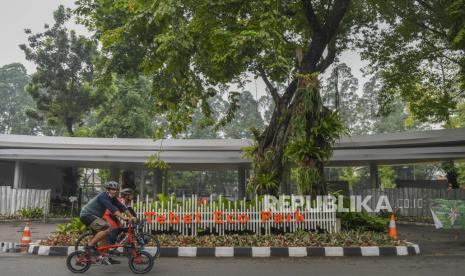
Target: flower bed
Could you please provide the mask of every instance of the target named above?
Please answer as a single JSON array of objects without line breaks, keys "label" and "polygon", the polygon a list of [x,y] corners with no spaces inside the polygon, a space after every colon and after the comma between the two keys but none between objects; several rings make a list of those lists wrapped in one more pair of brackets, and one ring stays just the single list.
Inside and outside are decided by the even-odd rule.
[{"label": "flower bed", "polygon": [[[331,234],[326,234],[300,231],[295,233],[290,233],[283,235],[267,235],[263,236],[247,235],[234,235],[218,236],[210,235],[193,237],[187,236],[165,234],[157,235],[162,247],[194,246],[199,247],[216,247],[220,246],[239,247],[312,247],[339,246],[343,247],[360,246],[397,246],[406,245],[406,242],[402,240],[392,240],[386,234],[366,231],[347,231]],[[60,246],[72,246],[78,235],[77,233],[65,234],[59,233],[50,236],[48,240],[41,241],[41,245]]]}]

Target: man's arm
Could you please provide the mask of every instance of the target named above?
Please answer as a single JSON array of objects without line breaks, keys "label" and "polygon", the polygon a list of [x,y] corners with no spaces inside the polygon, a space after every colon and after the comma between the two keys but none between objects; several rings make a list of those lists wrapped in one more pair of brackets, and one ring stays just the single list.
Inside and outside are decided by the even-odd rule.
[{"label": "man's arm", "polygon": [[[101,193],[98,197],[97,199],[99,203],[105,206],[112,214],[116,215],[116,213],[118,210],[117,206],[114,205],[110,197],[105,193]],[[122,210],[125,211],[125,209]]]}]

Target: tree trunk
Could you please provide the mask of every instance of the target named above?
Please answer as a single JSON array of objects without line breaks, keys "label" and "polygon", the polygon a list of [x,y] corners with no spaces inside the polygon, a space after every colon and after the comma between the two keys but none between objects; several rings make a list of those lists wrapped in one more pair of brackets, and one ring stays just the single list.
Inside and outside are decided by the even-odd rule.
[{"label": "tree trunk", "polygon": [[[289,138],[290,132],[290,123],[294,113],[294,107],[302,98],[297,87],[301,85],[305,85],[306,80],[300,79],[294,79],[287,88],[283,95],[277,95],[277,91],[268,80],[265,73],[260,75],[264,80],[272,94],[275,106],[270,122],[263,133],[258,139],[258,147],[256,156],[254,162],[260,163],[260,171],[254,173],[272,173],[274,176],[274,180],[281,184],[283,176],[283,164],[284,150]],[[303,1],[303,9],[309,25],[313,33],[311,41],[307,49],[303,50],[297,54],[298,60],[298,65],[296,69],[299,73],[308,75],[317,72],[323,72],[334,60],[336,48],[335,43],[336,32],[347,10],[350,0],[336,0],[333,4],[323,25],[315,16],[311,1]],[[315,194],[327,194],[324,179],[314,187]],[[266,191],[257,191],[261,194],[266,193],[277,195],[278,189]],[[323,165],[318,162],[314,164],[322,173]],[[314,121],[314,116],[310,116],[307,120]],[[323,52],[327,49],[327,54],[323,59]],[[266,152],[270,152],[269,157]]]},{"label": "tree trunk", "polygon": [[136,187],[135,182],[135,175],[134,171],[130,170],[124,170],[122,174],[122,188],[130,188],[134,190],[135,190]]},{"label": "tree trunk", "polygon": [[442,163],[442,168],[445,170],[447,179],[449,184],[450,184],[452,189],[456,189],[460,188],[458,181],[458,175],[457,170],[455,166],[455,164],[453,160],[445,162]]},{"label": "tree trunk", "polygon": [[63,168],[63,183],[62,192],[63,196],[67,197],[71,196],[75,196],[77,195],[78,185],[78,181],[80,176],[77,169],[72,167],[67,167]]},{"label": "tree trunk", "polygon": [[72,137],[76,136],[75,135],[73,128],[73,119],[71,118],[66,118],[65,121],[65,126],[69,135]]}]

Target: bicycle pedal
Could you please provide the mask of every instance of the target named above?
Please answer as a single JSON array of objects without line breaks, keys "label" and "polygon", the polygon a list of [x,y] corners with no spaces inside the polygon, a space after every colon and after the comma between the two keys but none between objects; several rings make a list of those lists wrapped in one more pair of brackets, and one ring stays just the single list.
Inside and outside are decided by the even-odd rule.
[{"label": "bicycle pedal", "polygon": [[110,262],[108,257],[101,257],[100,260],[101,264],[104,265],[111,265],[111,262]]}]

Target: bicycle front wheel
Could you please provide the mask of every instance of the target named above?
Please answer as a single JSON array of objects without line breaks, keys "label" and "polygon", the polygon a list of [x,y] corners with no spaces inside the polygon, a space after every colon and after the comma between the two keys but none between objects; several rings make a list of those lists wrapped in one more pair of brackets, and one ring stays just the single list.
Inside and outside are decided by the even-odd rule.
[{"label": "bicycle front wheel", "polygon": [[129,267],[132,272],[138,274],[144,274],[148,272],[153,268],[154,264],[154,257],[149,253],[145,251],[141,251],[140,253],[136,254],[136,256],[130,255],[129,260]]}]

